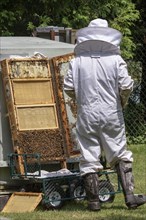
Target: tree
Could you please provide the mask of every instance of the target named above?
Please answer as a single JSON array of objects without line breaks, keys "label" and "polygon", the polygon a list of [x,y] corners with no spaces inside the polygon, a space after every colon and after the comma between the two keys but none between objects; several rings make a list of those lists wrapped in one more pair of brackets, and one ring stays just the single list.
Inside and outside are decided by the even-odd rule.
[{"label": "tree", "polygon": [[[140,100],[144,107],[145,110],[144,113],[145,124],[146,122],[146,86],[146,1],[144,0],[133,0],[133,1],[136,5],[137,10],[139,10],[140,14],[140,18],[136,23],[137,30],[138,31],[134,32],[135,37],[135,41],[137,41],[137,49],[135,55],[135,60],[137,60],[137,57],[140,57],[140,59],[142,66],[142,76],[141,81],[140,96]],[[137,37],[138,34],[141,37]]]},{"label": "tree", "polygon": [[77,29],[84,27],[88,25],[89,21],[98,17],[107,19],[112,27],[117,29],[123,33],[122,49],[122,53],[124,57],[128,58],[132,57],[134,52],[135,46],[132,40],[132,33],[131,29],[133,28],[135,22],[139,17],[139,12],[135,8],[135,4],[131,2],[131,0],[95,0],[91,1],[87,0],[39,0],[36,3],[36,0],[24,0],[26,1],[18,0],[17,1],[11,0],[1,0],[0,5],[2,9],[0,15],[0,31],[2,36],[10,36],[8,35],[20,36],[31,35],[32,30],[36,27],[41,26],[48,26],[46,25],[57,26],[69,27]]}]

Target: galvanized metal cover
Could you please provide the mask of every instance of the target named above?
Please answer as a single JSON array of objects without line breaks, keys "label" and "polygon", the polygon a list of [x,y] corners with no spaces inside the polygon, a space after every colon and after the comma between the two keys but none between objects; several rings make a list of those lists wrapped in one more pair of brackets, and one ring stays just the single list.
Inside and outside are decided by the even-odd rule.
[{"label": "galvanized metal cover", "polygon": [[37,37],[0,37],[0,60],[7,58],[12,55],[26,56],[30,56],[34,55],[34,52],[38,52],[43,54],[48,57],[52,57],[66,54],[68,53],[72,53],[74,49],[74,46],[75,45],[66,43],[50,40]]}]

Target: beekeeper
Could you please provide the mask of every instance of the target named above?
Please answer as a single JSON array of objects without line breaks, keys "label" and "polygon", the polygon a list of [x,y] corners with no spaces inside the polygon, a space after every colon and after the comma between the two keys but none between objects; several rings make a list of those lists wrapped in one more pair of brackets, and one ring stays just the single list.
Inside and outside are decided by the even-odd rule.
[{"label": "beekeeper", "polygon": [[120,50],[119,46],[121,41],[122,36],[120,32],[112,28],[108,27],[108,22],[100,18],[90,21],[89,26],[81,29],[77,33],[77,42],[74,50],[75,54],[75,58],[71,60],[68,73],[64,80],[64,89],[67,94],[73,98],[75,97],[77,102],[77,121],[76,126],[77,136],[80,148],[81,155],[80,166],[80,172],[83,177],[88,201],[88,208],[91,210],[100,210],[99,197],[98,198],[99,184],[97,171],[101,170],[103,167],[100,161],[101,153],[103,150],[107,161],[112,167],[115,167],[120,178],[125,198],[126,205],[130,208],[135,208],[144,203],[143,198],[137,198],[133,193],[132,161],[133,162],[132,152],[126,149],[126,144],[125,127],[122,108],[123,109],[127,103],[128,99],[133,87],[133,81],[128,74],[127,65],[120,55]]}]

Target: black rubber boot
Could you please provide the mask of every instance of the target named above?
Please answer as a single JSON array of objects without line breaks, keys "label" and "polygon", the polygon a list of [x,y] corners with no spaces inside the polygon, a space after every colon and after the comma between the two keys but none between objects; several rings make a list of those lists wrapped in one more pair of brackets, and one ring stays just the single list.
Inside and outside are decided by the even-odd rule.
[{"label": "black rubber boot", "polygon": [[99,185],[98,174],[94,173],[89,173],[84,176],[83,177],[85,190],[86,192],[88,203],[88,209],[94,211],[98,211],[100,210],[99,193]]},{"label": "black rubber boot", "polygon": [[145,196],[141,195],[134,195],[133,191],[134,189],[134,181],[132,173],[132,164],[131,162],[127,162],[121,161],[114,167],[116,167],[117,173],[118,176],[123,190],[123,193],[125,198],[125,202],[128,208],[131,209],[135,209],[139,206],[144,205],[142,204],[146,203],[146,199]]}]

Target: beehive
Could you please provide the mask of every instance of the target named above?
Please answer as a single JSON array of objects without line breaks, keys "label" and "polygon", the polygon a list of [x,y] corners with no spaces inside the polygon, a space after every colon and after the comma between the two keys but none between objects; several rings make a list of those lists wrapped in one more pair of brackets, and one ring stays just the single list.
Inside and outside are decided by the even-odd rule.
[{"label": "beehive", "polygon": [[72,152],[73,146],[65,103],[63,91],[63,77],[59,69],[59,63],[66,63],[74,56],[70,54],[48,60],[50,59],[24,58],[15,58],[3,60],[1,63],[4,89],[8,112],[13,143],[14,152],[20,154],[30,154],[37,153],[41,155],[41,160],[44,164],[51,160],[65,160],[70,154]]}]

